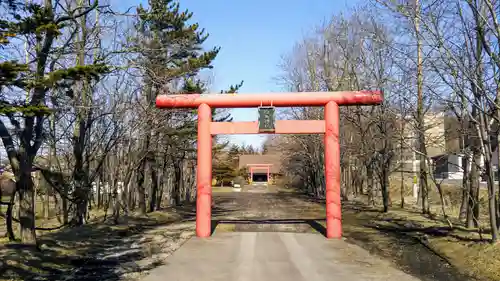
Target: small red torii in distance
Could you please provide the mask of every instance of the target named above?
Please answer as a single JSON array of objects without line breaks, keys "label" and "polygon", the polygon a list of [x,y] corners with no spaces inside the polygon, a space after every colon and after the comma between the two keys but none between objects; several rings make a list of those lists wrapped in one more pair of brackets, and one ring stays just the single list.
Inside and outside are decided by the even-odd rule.
[{"label": "small red torii in distance", "polygon": [[156,100],[156,108],[198,108],[197,171],[197,197],[196,220],[196,233],[198,237],[209,237],[211,233],[212,167],[212,135],[221,134],[260,134],[258,122],[212,122],[211,108],[243,108],[267,106],[282,107],[303,107],[324,106],[324,120],[276,120],[275,129],[271,134],[303,134],[324,133],[325,151],[326,208],[326,238],[341,238],[342,234],[341,212],[340,175],[339,112],[338,106],[359,105],[377,105],[383,102],[383,91],[340,91],[338,92],[310,92],[251,94],[193,94],[171,95],[159,95]]}]

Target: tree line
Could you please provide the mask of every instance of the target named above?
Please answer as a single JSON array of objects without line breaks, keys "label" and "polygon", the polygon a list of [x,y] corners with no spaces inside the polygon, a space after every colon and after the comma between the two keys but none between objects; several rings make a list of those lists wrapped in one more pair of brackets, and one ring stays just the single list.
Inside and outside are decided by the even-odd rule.
[{"label": "tree line", "polygon": [[[42,198],[47,217],[53,202],[58,217],[65,226],[86,224],[93,209],[110,210],[113,221],[132,212],[144,214],[168,205],[176,205],[195,200],[196,142],[196,112],[189,110],[160,111],[154,108],[155,97],[160,94],[213,91],[210,84],[210,69],[219,52],[219,47],[207,49],[204,43],[208,35],[193,19],[193,14],[172,0],[150,0],[147,7],[120,10],[108,4],[95,1],[45,1],[33,3],[11,0],[0,0],[2,8],[0,27],[0,134],[15,181],[15,196],[10,196],[6,218],[9,238],[36,246],[36,226],[37,196]],[[341,134],[342,197],[348,201],[352,195],[366,195],[371,203],[380,201],[385,212],[390,209],[395,198],[392,192],[395,177],[400,174],[400,206],[405,205],[408,174],[413,182],[413,171],[408,172],[407,161],[417,159],[418,204],[424,214],[431,214],[430,192],[438,192],[443,218],[451,224],[455,221],[447,214],[443,183],[433,174],[432,150],[444,146],[446,151],[464,155],[461,168],[465,171],[459,190],[461,205],[456,220],[469,227],[481,227],[480,215],[485,209],[493,241],[497,241],[500,222],[499,190],[495,179],[494,162],[499,141],[499,44],[498,2],[490,0],[373,0],[368,4],[352,9],[348,15],[336,15],[301,41],[282,59],[279,80],[285,89],[291,91],[323,91],[384,89],[385,103],[379,107],[341,107]],[[275,146],[284,156],[284,168],[292,183],[318,197],[324,196],[323,142],[320,136],[281,136],[264,146],[265,152]],[[305,119],[322,119],[322,108],[290,108],[280,113],[288,118]],[[432,133],[440,122],[439,112],[452,122],[445,135]],[[232,121],[228,110],[218,109],[213,111],[214,121]],[[214,153],[229,149],[227,141],[215,136]],[[486,181],[487,202],[481,202],[480,178]],[[237,92],[243,82],[236,81],[221,94]],[[452,152],[448,147],[450,135],[458,143]],[[19,224],[20,236],[16,237],[12,225]]]},{"label": "tree line", "polygon": [[[348,14],[337,14],[299,41],[292,50],[282,57],[281,73],[277,78],[288,91],[326,91],[370,89],[383,89],[385,98],[383,105],[369,107],[357,106],[341,108],[341,129],[340,133],[342,180],[342,198],[347,200],[357,195],[363,195],[372,203],[380,202],[386,213],[397,199],[401,208],[412,198],[407,193],[413,182],[417,183],[418,197],[417,202],[423,214],[430,215],[432,204],[440,206],[438,214],[449,224],[462,224],[470,228],[491,228],[492,242],[497,242],[500,223],[500,207],[498,183],[495,179],[498,167],[499,120],[500,114],[500,65],[499,54],[500,24],[498,20],[499,2],[490,0],[409,0],[405,1],[373,0],[350,10]],[[317,197],[323,197],[325,192],[323,143],[321,135],[281,136],[273,142],[285,155],[284,166],[291,182]],[[447,155],[462,155],[463,160],[459,168],[464,171],[463,179],[455,184],[452,191],[445,189],[446,184],[435,172],[439,159],[435,158],[438,150]],[[292,108],[281,112],[286,118],[301,119],[323,119],[323,108]],[[449,200],[445,194],[458,191],[460,212],[452,217],[446,207]],[[430,193],[438,194],[438,202],[430,202]],[[481,187],[481,181],[485,182],[486,187]],[[393,192],[400,187],[400,194]],[[486,216],[480,221],[481,213]]]},{"label": "tree line", "polygon": [[[209,34],[194,21],[193,13],[171,0],[150,0],[147,6],[125,9],[97,1],[61,1],[45,0],[41,2],[2,0],[0,4],[2,12],[0,23],[0,109],[0,133],[15,183],[15,194],[8,199],[2,197],[2,204],[8,205],[6,217],[9,239],[36,246],[36,213],[43,207],[46,218],[54,211],[63,226],[88,224],[91,210],[111,210],[110,217],[117,222],[120,216],[135,212],[142,214],[154,211],[164,206],[177,205],[195,200],[196,150],[196,111],[190,110],[159,111],[155,107],[155,97],[160,94],[187,93],[203,93],[211,91],[210,79],[212,63],[220,51],[220,47],[207,48],[205,41]],[[213,110],[214,121],[231,121],[228,110]],[[237,82],[219,93],[234,93],[241,87],[243,82]],[[215,138],[214,151],[222,149],[228,144],[221,139]],[[19,225],[19,236],[15,236],[14,223]],[[38,206],[39,199],[44,202],[42,207]]]}]

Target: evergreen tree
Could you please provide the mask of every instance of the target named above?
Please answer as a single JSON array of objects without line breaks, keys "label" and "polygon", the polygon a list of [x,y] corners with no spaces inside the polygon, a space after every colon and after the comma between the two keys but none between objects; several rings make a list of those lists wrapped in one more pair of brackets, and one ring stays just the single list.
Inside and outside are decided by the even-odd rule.
[{"label": "evergreen tree", "polygon": [[[206,91],[205,84],[195,77],[201,70],[213,68],[211,64],[219,52],[220,47],[215,47],[207,51],[203,51],[203,44],[209,36],[204,29],[200,29],[197,23],[190,24],[193,14],[187,10],[181,11],[179,2],[170,0],[149,0],[149,7],[145,8],[141,4],[137,10],[138,20],[135,25],[136,35],[130,41],[131,48],[138,53],[138,65],[143,74],[144,84],[144,97],[153,105],[158,94],[176,92],[171,86],[180,79],[183,83],[179,90],[184,93],[201,93]],[[234,94],[242,86],[243,81],[220,93]]]},{"label": "evergreen tree", "polygon": [[[34,56],[29,64],[23,64],[14,59],[0,58],[0,112],[11,124],[6,123],[4,119],[0,119],[0,136],[6,149],[11,166],[16,179],[16,186],[20,201],[20,208],[19,213],[20,221],[21,241],[26,244],[36,245],[34,206],[35,202],[33,181],[31,175],[33,161],[42,143],[44,136],[44,122],[52,109],[46,103],[48,95],[57,91],[72,95],[71,89],[77,81],[98,79],[100,75],[108,71],[108,67],[103,64],[95,64],[64,68],[49,67],[49,62],[54,60],[54,43],[56,38],[64,33],[76,19],[86,15],[97,7],[98,1],[89,6],[59,13],[60,9],[55,8],[51,0],[45,0],[39,3],[24,3],[12,1],[0,2],[0,6],[8,16],[0,20],[0,40],[1,48],[12,48],[22,40],[30,40],[34,42]],[[13,233],[8,234],[13,239]]]},{"label": "evergreen tree", "polygon": [[232,167],[235,169],[238,169],[239,161],[239,156],[241,155],[240,148],[238,145],[234,144],[232,144],[229,149],[228,153],[228,157]]},{"label": "evergreen tree", "polygon": [[225,161],[222,161],[214,165],[213,170],[213,175],[214,177],[221,186],[230,182],[237,176],[236,171],[229,163]]},{"label": "evergreen tree", "polygon": [[[129,40],[131,49],[135,51],[138,56],[134,65],[141,72],[143,81],[142,99],[150,107],[146,114],[151,115],[154,111],[156,95],[171,93],[201,93],[206,91],[205,84],[196,77],[201,70],[212,68],[211,64],[221,49],[217,46],[205,52],[202,45],[209,36],[197,23],[189,23],[194,15],[188,10],[182,11],[178,2],[170,0],[149,0],[148,7],[141,6],[137,9],[138,19],[135,25],[136,34]],[[151,123],[151,127],[144,128],[144,137],[141,141],[141,153],[147,155],[142,162],[138,173],[137,182],[139,193],[139,203],[141,212],[145,212],[146,177],[151,167],[158,166],[158,161],[155,156],[149,154],[150,146],[160,144],[165,138],[169,141],[164,146],[169,148],[168,156],[173,165],[175,179],[174,188],[180,189],[182,185],[181,164],[187,153],[192,153],[192,144],[196,139],[196,112],[191,110],[182,110],[173,112],[154,113],[166,117],[157,119]],[[231,115],[227,114],[221,116],[213,109],[214,120],[219,121],[229,120]],[[174,201],[180,204],[182,194],[180,190],[173,190]],[[229,92],[236,92],[242,84],[230,87]],[[151,173],[152,180],[148,182],[156,182],[156,174]],[[185,120],[182,122],[167,122],[172,119],[177,120]],[[160,125],[154,123],[163,120],[168,120]],[[152,128],[162,127],[161,132]],[[156,187],[152,186],[153,192]]]},{"label": "evergreen tree", "polygon": [[[143,73],[145,89],[145,97],[153,104],[157,95],[164,91],[172,91],[166,87],[176,80],[182,78],[193,77],[201,70],[205,68],[212,68],[211,64],[221,48],[216,47],[204,52],[201,46],[208,37],[204,30],[200,30],[197,23],[189,24],[193,14],[187,10],[181,12],[179,3],[171,0],[148,0],[149,7],[145,8],[141,4],[137,10],[138,18],[136,25],[137,34],[131,41],[132,49],[138,52],[138,58],[139,66]],[[191,83],[185,87],[195,87],[196,83]]]}]

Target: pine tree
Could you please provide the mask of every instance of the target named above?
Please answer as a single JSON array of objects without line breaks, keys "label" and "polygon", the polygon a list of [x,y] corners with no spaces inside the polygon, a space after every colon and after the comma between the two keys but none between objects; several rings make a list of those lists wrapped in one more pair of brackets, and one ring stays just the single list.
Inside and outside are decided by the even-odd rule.
[{"label": "pine tree", "polygon": [[[147,115],[158,114],[154,109],[156,96],[160,94],[175,93],[201,93],[206,91],[205,84],[196,77],[201,70],[212,68],[211,64],[219,52],[219,46],[204,52],[203,44],[208,37],[204,30],[196,23],[189,23],[194,15],[187,10],[182,11],[178,2],[169,0],[149,0],[148,7],[139,6],[137,10],[138,19],[135,25],[136,34],[129,41],[131,49],[138,55],[134,65],[142,74],[143,83],[142,96],[144,102],[150,106]],[[166,136],[169,143],[165,145],[170,147],[169,155],[173,164],[175,179],[173,195],[175,203],[180,203],[182,195],[180,191],[181,181],[180,171],[181,162],[187,153],[192,153],[192,144],[196,138],[196,112],[191,110],[185,110],[172,113],[164,113],[165,119],[186,120],[182,122],[170,123],[166,126],[163,120],[161,126],[164,130],[160,131],[152,129],[160,127],[156,122],[162,118],[151,121],[151,127],[144,128],[144,137],[141,141],[140,153],[147,155],[142,162],[138,172],[137,181],[139,196],[139,205],[141,212],[146,212],[145,199],[145,179],[150,168],[158,165],[155,157],[152,152],[151,146],[158,145]],[[214,120],[219,121],[230,120],[230,115],[226,114],[221,116],[213,109]],[[237,91],[242,84],[230,87],[229,91]],[[148,182],[156,182],[156,173],[151,173],[152,180]],[[155,186],[152,187],[154,193]],[[150,210],[155,209],[150,206]]]},{"label": "pine tree", "polygon": [[201,69],[212,68],[211,64],[221,48],[215,47],[208,51],[203,51],[202,45],[208,37],[204,30],[199,30],[198,24],[189,24],[193,14],[187,10],[181,12],[179,3],[171,0],[150,0],[148,9],[141,5],[137,10],[139,19],[136,25],[137,34],[130,45],[139,53],[138,62],[144,73],[145,84],[147,96],[152,103],[154,99],[161,91],[168,90],[163,86],[168,85],[177,79],[195,76]]},{"label": "pine tree", "polygon": [[[213,68],[211,64],[220,51],[220,47],[215,47],[207,51],[203,51],[203,44],[209,36],[204,29],[200,29],[198,23],[188,24],[194,15],[188,10],[181,11],[179,3],[171,0],[149,0],[149,8],[144,8],[141,4],[137,10],[139,18],[135,26],[137,33],[135,37],[130,38],[131,48],[138,53],[138,67],[143,71],[145,96],[150,103],[154,104],[155,99],[158,94],[172,92],[168,87],[177,80],[182,80],[183,84],[180,90],[185,93],[200,93],[205,91],[205,84],[195,77],[201,70]],[[232,86],[226,91],[220,93],[235,93],[242,86],[243,82]]]},{"label": "pine tree", "polygon": [[[89,13],[97,7],[97,1],[90,6],[68,11],[63,14],[58,14],[59,9],[55,9],[51,0],[45,0],[39,3],[24,3],[12,1],[0,2],[0,6],[9,16],[0,20],[0,48],[12,47],[21,40],[25,40],[29,38],[34,41],[34,56],[30,64],[22,64],[15,60],[0,60],[0,112],[10,123],[10,127],[0,118],[0,136],[6,149],[11,166],[16,178],[16,186],[20,201],[20,219],[21,241],[26,244],[36,245],[34,205],[35,201],[33,181],[31,177],[32,165],[44,138],[44,125],[46,118],[53,110],[46,103],[48,95],[57,91],[73,95],[71,89],[77,81],[83,80],[90,81],[97,79],[109,70],[105,64],[95,64],[65,68],[49,68],[49,61],[53,60],[54,44],[56,38],[65,32],[71,22]],[[24,97],[16,98],[20,93]],[[11,232],[10,239],[14,238]]]},{"label": "pine tree", "polygon": [[213,175],[214,177],[221,186],[230,182],[237,176],[236,171],[227,161],[219,161],[221,162],[215,164],[213,168]]}]

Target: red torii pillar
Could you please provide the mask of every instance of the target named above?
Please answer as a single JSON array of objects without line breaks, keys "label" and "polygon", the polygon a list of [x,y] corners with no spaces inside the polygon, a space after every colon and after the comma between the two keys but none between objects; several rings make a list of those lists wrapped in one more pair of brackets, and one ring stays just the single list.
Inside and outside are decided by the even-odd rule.
[{"label": "red torii pillar", "polygon": [[258,122],[212,122],[211,108],[244,108],[264,106],[287,107],[302,107],[325,106],[324,120],[276,120],[274,134],[303,134],[324,133],[325,151],[326,207],[326,238],[342,238],[340,178],[339,114],[339,105],[376,105],[382,102],[383,96],[381,91],[345,91],[343,92],[309,92],[287,93],[251,94],[195,94],[173,95],[161,95],[156,98],[156,106],[160,108],[198,108],[197,198],[196,219],[196,233],[198,237],[207,237],[211,236],[212,160],[212,135],[221,134],[259,134]]}]

